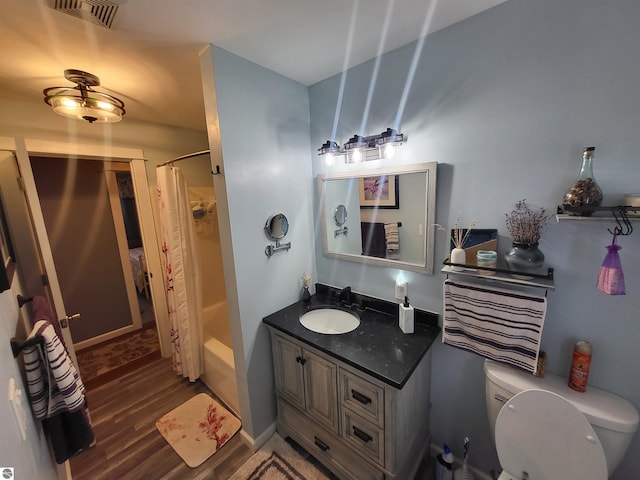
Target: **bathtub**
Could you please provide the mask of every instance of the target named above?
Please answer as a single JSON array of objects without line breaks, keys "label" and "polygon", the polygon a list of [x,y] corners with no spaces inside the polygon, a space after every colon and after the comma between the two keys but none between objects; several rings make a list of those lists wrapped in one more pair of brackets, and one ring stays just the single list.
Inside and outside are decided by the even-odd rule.
[{"label": "bathtub", "polygon": [[201,378],[207,386],[233,413],[239,417],[240,413],[234,362],[226,302],[221,302],[204,308],[202,320],[203,326],[204,356],[204,373]]}]

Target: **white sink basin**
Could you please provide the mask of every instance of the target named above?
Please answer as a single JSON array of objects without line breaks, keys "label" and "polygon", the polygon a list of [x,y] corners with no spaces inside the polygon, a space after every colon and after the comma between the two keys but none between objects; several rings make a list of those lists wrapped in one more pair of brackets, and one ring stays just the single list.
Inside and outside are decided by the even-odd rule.
[{"label": "white sink basin", "polygon": [[300,318],[300,323],[306,328],[317,333],[328,334],[342,334],[350,332],[354,330],[359,326],[360,322],[359,318],[353,313],[332,308],[321,308],[312,310],[304,314]]}]

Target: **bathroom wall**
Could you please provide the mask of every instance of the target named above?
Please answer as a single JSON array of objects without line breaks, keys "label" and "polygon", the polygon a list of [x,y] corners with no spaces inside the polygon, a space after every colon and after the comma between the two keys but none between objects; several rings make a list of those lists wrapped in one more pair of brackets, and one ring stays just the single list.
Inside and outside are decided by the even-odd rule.
[{"label": "bathroom wall", "polygon": [[[0,421],[3,427],[0,437],[0,467],[13,467],[16,478],[51,479],[58,479],[55,465],[50,456],[48,446],[40,422],[34,421],[31,415],[25,387],[21,380],[21,373],[18,367],[18,360],[14,359],[10,346],[9,339],[15,336],[20,321],[16,296],[21,290],[16,276],[11,288],[0,294],[0,340],[0,383],[4,392],[0,399]],[[23,393],[20,404],[26,413],[26,440],[22,441],[19,428],[6,392],[8,384],[11,377],[16,381],[16,385]]]},{"label": "bathroom wall", "polygon": [[[342,97],[340,74],[310,87],[311,145],[316,149],[331,136],[336,108],[340,108],[336,140],[341,144],[354,134],[369,135],[396,125],[409,139],[402,149],[401,163],[439,161],[436,223],[451,225],[459,211],[464,224],[477,218],[478,228],[499,228],[499,249],[504,252],[510,244],[503,217],[520,198],[554,213],[564,193],[579,171],[582,147],[596,146],[594,174],[604,192],[605,204],[621,204],[624,193],[637,191],[640,180],[637,136],[640,123],[640,63],[638,59],[640,5],[635,0],[538,0],[512,0],[346,72]],[[548,311],[541,345],[548,355],[547,371],[567,375],[573,343],[581,339],[592,341],[595,350],[588,383],[628,398],[640,411],[640,385],[637,372],[637,340],[640,336],[640,231],[619,239],[628,295],[612,297],[595,290],[596,277],[611,239],[607,223],[561,222],[551,221],[539,245],[555,272],[556,291],[548,294]],[[471,438],[471,463],[488,472],[499,467],[486,419],[482,358],[438,343],[434,348],[432,379],[432,440],[437,446],[446,441],[460,458],[464,435]],[[398,271],[323,258],[316,238],[318,281],[393,300],[393,281]],[[443,276],[437,270],[432,276],[406,272],[410,298],[417,307],[441,313]],[[636,435],[627,455],[613,478],[620,480],[637,477],[640,471],[640,435]],[[444,232],[436,231],[436,267],[448,254],[449,242]],[[325,167],[314,155],[313,174],[349,168],[344,166]],[[366,130],[357,132],[367,108]]]},{"label": "bathroom wall", "polygon": [[[269,335],[262,318],[300,299],[302,272],[313,272],[314,260],[313,186],[309,137],[309,108],[307,87],[216,47],[211,47],[202,52],[203,85],[212,154],[212,164],[221,166],[221,175],[213,176],[218,206],[224,267],[240,404],[244,433],[254,440],[274,425],[276,411]],[[277,252],[270,258],[265,255],[265,246],[275,243],[264,235],[264,225],[270,215],[283,212],[289,220],[289,233],[281,242],[291,242],[291,250]]]}]

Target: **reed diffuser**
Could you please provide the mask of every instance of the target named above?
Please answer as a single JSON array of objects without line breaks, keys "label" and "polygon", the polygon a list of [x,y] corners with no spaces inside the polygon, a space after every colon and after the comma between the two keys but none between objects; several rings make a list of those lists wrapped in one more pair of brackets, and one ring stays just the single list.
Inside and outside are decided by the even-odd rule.
[{"label": "reed diffuser", "polygon": [[459,272],[465,268],[461,266],[466,264],[466,253],[464,249],[464,246],[470,234],[472,229],[478,223],[476,219],[472,219],[467,228],[460,227],[461,212],[459,212],[455,219],[454,226],[450,229],[446,228],[438,224],[435,226],[440,230],[450,232],[451,238],[451,242],[454,248],[451,250],[449,260],[452,265],[452,269]]}]

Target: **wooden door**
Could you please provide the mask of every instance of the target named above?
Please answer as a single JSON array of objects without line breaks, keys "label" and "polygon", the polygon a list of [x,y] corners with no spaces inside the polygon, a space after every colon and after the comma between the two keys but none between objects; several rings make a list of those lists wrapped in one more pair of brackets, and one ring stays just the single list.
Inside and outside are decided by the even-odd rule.
[{"label": "wooden door", "polygon": [[302,351],[300,347],[288,341],[277,335],[273,335],[273,348],[274,370],[276,390],[291,403],[297,406],[301,409],[305,409],[305,397],[303,376],[302,355]]},{"label": "wooden door", "polygon": [[337,365],[320,357],[304,349],[303,353],[304,363],[303,367],[304,371],[305,387],[305,406],[307,413],[317,421],[336,433],[338,433],[338,405],[337,382]]}]

